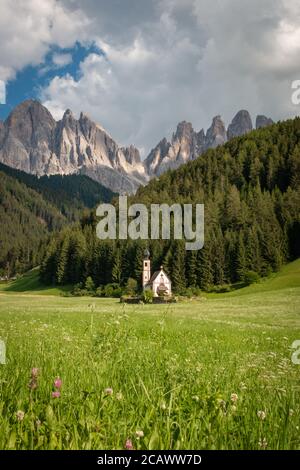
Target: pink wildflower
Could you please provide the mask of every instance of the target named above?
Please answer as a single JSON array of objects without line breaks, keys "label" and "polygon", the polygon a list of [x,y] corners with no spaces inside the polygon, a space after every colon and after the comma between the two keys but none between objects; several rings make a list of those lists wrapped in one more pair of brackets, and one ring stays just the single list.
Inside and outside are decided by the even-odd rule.
[{"label": "pink wildflower", "polygon": [[31,378],[29,382],[28,386],[31,390],[35,390],[38,386],[37,380],[38,380],[39,369],[35,367],[31,369]]},{"label": "pink wildflower", "polygon": [[113,393],[113,389],[111,388],[106,388],[104,391],[106,395],[112,395]]},{"label": "pink wildflower", "polygon": [[132,439],[127,439],[125,443],[125,449],[129,450],[133,450],[133,444],[131,440]]},{"label": "pink wildflower", "polygon": [[57,377],[54,381],[54,386],[55,388],[60,389],[62,385],[62,379],[61,381],[60,377]]},{"label": "pink wildflower", "polygon": [[52,392],[52,398],[60,398],[61,395],[59,391],[54,391],[56,392]]}]

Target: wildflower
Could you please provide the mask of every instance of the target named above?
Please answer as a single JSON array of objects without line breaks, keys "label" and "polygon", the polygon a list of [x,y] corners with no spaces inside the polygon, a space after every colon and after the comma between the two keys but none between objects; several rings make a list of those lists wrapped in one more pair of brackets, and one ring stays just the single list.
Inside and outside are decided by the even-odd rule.
[{"label": "wildflower", "polygon": [[62,385],[62,379],[61,381],[60,377],[57,377],[54,381],[54,386],[56,389],[60,389]]},{"label": "wildflower", "polygon": [[259,439],[259,442],[258,443],[260,447],[264,449],[266,448],[268,444],[266,438],[262,438],[264,439]]},{"label": "wildflower", "polygon": [[29,383],[28,386],[31,390],[35,390],[37,387],[38,386],[37,381],[36,379],[32,378]]},{"label": "wildflower", "polygon": [[226,402],[222,399],[217,399],[217,402],[222,409],[226,409]]},{"label": "wildflower", "polygon": [[141,430],[137,431],[136,432],[136,438],[138,439],[144,437],[144,432]]},{"label": "wildflower", "polygon": [[125,443],[125,449],[129,450],[133,450],[133,444],[131,440],[132,439],[127,439]]},{"label": "wildflower", "polygon": [[292,409],[290,409],[289,412],[289,416],[292,416],[294,414],[294,410]]},{"label": "wildflower", "polygon": [[105,394],[108,395],[112,395],[113,393],[113,389],[111,388],[106,388],[104,391]]},{"label": "wildflower", "polygon": [[195,395],[193,397],[192,395],[192,400],[197,401],[195,402],[199,402],[199,396]]},{"label": "wildflower", "polygon": [[160,408],[163,410],[166,410],[167,407],[165,402],[163,402],[160,404]]},{"label": "wildflower", "polygon": [[59,391],[54,391],[56,392],[52,392],[52,398],[60,398],[61,395]]},{"label": "wildflower", "polygon": [[39,373],[39,369],[35,367],[31,369],[31,375],[32,379],[35,378],[35,379],[37,378]]},{"label": "wildflower", "polygon": [[36,389],[38,385],[37,380],[39,372],[39,369],[35,367],[31,369],[31,378],[29,383],[28,386],[31,390],[35,390]]},{"label": "wildflower", "polygon": [[236,403],[238,399],[238,395],[236,393],[232,393],[230,399],[231,397],[231,401],[234,403]]},{"label": "wildflower", "polygon": [[266,412],[262,410],[258,410],[260,411],[257,411],[257,415],[260,420],[264,420],[266,417]]},{"label": "wildflower", "polygon": [[16,416],[17,420],[21,422],[24,418],[25,414],[25,412],[21,410],[18,410],[16,414]]},{"label": "wildflower", "polygon": [[119,401],[123,400],[123,396],[122,392],[118,392],[116,395],[116,399]]}]

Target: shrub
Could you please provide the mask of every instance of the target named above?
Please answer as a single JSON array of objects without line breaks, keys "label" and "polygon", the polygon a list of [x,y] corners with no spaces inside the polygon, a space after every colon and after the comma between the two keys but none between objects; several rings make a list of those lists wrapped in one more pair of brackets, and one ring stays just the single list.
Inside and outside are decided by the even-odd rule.
[{"label": "shrub", "polygon": [[104,295],[103,290],[103,286],[99,286],[96,290],[95,296],[98,297],[103,297]]},{"label": "shrub", "polygon": [[116,283],[111,283],[104,286],[99,286],[96,290],[95,296],[99,297],[108,297],[119,298],[121,297],[123,293],[123,289]]},{"label": "shrub", "polygon": [[123,289],[120,287],[118,287],[114,289],[113,294],[112,294],[114,298],[121,298],[121,297],[123,294]]},{"label": "shrub", "polygon": [[90,277],[92,276],[88,276],[85,282],[85,287],[86,291],[91,292],[89,293],[94,293],[95,291],[95,285],[93,279]]},{"label": "shrub", "polygon": [[222,284],[224,285],[219,285],[211,286],[209,290],[206,292],[213,293],[223,293],[230,292],[232,289],[231,285],[227,284]]},{"label": "shrub", "polygon": [[258,273],[257,273],[253,271],[247,271],[244,276],[244,281],[246,285],[250,285],[259,281],[259,277]]},{"label": "shrub", "polygon": [[131,278],[129,278],[126,285],[125,289],[125,293],[128,295],[132,295],[132,296],[136,294],[137,292],[137,286],[138,288],[137,281],[135,279]]},{"label": "shrub", "polygon": [[79,284],[75,284],[72,291],[72,295],[76,296],[80,296],[84,295],[82,293],[82,283],[77,283]]},{"label": "shrub", "polygon": [[144,290],[142,294],[142,300],[144,303],[149,304],[153,302],[153,296],[154,298],[153,291],[149,289],[145,290]]}]

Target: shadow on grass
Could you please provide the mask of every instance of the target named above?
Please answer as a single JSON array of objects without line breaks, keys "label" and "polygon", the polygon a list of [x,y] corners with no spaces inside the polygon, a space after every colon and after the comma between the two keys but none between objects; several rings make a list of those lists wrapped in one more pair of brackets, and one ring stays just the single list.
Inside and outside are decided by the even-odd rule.
[{"label": "shadow on grass", "polygon": [[69,285],[65,286],[53,286],[45,285],[40,281],[38,268],[35,268],[13,281],[5,282],[1,283],[0,287],[0,291],[5,292],[27,292],[46,293],[50,293],[58,295],[68,292],[73,288]]}]

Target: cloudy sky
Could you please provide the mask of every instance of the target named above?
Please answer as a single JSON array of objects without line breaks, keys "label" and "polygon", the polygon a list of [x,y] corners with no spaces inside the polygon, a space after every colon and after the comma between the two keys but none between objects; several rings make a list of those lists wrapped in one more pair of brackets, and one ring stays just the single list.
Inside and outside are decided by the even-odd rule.
[{"label": "cloudy sky", "polygon": [[13,0],[0,0],[0,80],[5,81],[7,94],[6,104],[0,104],[0,116],[3,120],[17,103],[27,98],[39,98],[58,120],[67,107],[77,114],[82,110],[101,123],[120,144],[135,143],[145,155],[163,136],[169,137],[179,121],[190,120],[196,129],[208,128],[214,115],[221,114],[227,124],[239,109],[248,109],[252,115],[265,114],[276,120],[300,114],[299,107],[291,103],[291,82],[300,78],[300,0],[178,0]]}]

